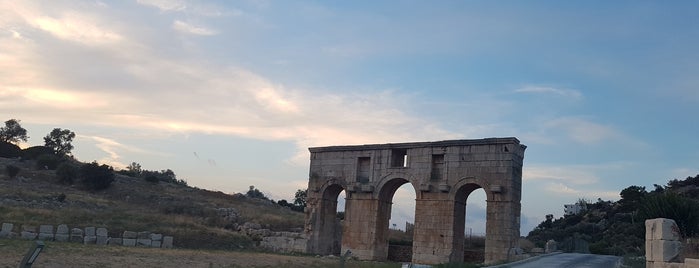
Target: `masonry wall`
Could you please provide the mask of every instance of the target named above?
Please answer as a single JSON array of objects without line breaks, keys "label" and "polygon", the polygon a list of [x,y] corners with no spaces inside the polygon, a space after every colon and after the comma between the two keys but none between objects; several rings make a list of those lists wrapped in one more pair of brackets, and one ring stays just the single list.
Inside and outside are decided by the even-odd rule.
[{"label": "masonry wall", "polygon": [[2,223],[2,227],[0,230],[0,238],[16,238],[28,240],[38,240],[49,241],[70,242],[87,244],[106,245],[131,246],[162,248],[173,248],[173,236],[164,236],[158,233],[125,231],[121,234],[112,234],[111,237],[107,228],[100,227],[70,228],[66,224],[61,224],[56,226],[47,224],[38,226],[24,224],[19,227],[13,223]]}]

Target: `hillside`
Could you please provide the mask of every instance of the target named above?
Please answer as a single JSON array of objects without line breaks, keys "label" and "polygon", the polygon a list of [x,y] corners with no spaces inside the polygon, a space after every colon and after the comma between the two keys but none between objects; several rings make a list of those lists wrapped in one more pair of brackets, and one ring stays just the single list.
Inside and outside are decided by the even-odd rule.
[{"label": "hillside", "polygon": [[[37,226],[41,224],[67,224],[71,226],[87,226],[106,227],[111,234],[118,234],[125,230],[158,232],[176,237],[174,246],[184,248],[239,249],[253,247],[255,239],[238,232],[239,227],[249,222],[274,231],[299,231],[303,226],[303,214],[277,204],[267,199],[249,198],[242,194],[231,195],[220,192],[206,190],[170,182],[150,182],[145,179],[117,174],[109,188],[98,191],[89,191],[79,184],[68,185],[60,183],[55,171],[37,167],[36,160],[20,160],[16,158],[0,158],[0,222],[10,222],[17,225],[24,224]],[[6,166],[17,166],[20,172],[12,179],[6,171]]]},{"label": "hillside", "polygon": [[[527,238],[541,248],[550,239],[557,241],[560,249],[571,252],[588,252],[598,254],[621,255],[644,255],[645,229],[644,220],[654,218],[669,218],[676,221],[684,238],[696,238],[699,234],[699,175],[682,180],[670,180],[666,186],[654,185],[654,190],[646,191],[645,187],[637,186],[630,186],[620,192],[621,199],[615,202],[598,199],[595,203],[580,199],[577,204],[585,208],[580,213],[555,219],[551,215],[528,234]],[[685,254],[695,256],[699,254],[698,244],[685,245]]]}]

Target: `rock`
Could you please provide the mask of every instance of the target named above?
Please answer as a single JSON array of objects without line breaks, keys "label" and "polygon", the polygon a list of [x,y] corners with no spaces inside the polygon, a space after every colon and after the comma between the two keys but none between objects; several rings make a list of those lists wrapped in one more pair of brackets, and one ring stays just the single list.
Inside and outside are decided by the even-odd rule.
[{"label": "rock", "polygon": [[150,235],[150,239],[154,241],[162,241],[162,234],[155,234],[155,233]]},{"label": "rock", "polygon": [[95,244],[96,240],[97,237],[95,236],[91,236],[87,235],[83,237],[83,243],[86,244]]},{"label": "rock", "polygon": [[676,241],[680,239],[680,232],[678,227],[674,220],[670,219],[660,218],[650,219],[645,221],[646,233],[646,240],[665,240]]},{"label": "rock", "polygon": [[138,246],[142,246],[151,247],[152,241],[149,239],[143,239],[139,238],[138,240],[137,238],[137,244]]},{"label": "rock", "polygon": [[0,238],[6,238],[10,237],[14,226],[12,223],[4,223],[3,222],[2,227],[0,230]]},{"label": "rock", "polygon": [[50,233],[39,233],[38,235],[38,239],[44,241],[53,241],[54,239],[54,234]]},{"label": "rock", "polygon": [[66,234],[56,234],[55,237],[55,241],[64,242],[68,242],[70,239],[70,235]]},{"label": "rock", "polygon": [[20,234],[21,239],[29,240],[33,240],[36,239],[37,235],[37,234],[33,232],[23,231]]},{"label": "rock", "polygon": [[545,252],[547,253],[551,253],[557,251],[557,242],[553,240],[548,240],[545,246]]},{"label": "rock", "polygon": [[119,246],[123,245],[123,243],[122,238],[109,238],[107,242],[108,245],[121,245]]},{"label": "rock", "polygon": [[36,233],[36,227],[31,225],[22,225],[22,231],[25,232],[29,232]]},{"label": "rock", "polygon": [[161,241],[152,241],[151,247],[156,248],[160,248],[162,243]]},{"label": "rock", "polygon": [[262,228],[260,224],[251,222],[246,222],[243,224],[243,228],[246,229],[254,229],[252,230],[260,229]]},{"label": "rock", "polygon": [[40,225],[39,231],[40,233],[44,233],[53,235],[54,233],[53,225]]},{"label": "rock", "polygon": [[106,236],[96,236],[95,244],[100,245],[107,245],[108,239],[110,239]]},{"label": "rock", "polygon": [[72,230],[71,228],[70,238],[70,242],[83,243],[84,241],[83,234],[83,230],[79,228],[73,228]]},{"label": "rock", "polygon": [[150,239],[150,234],[152,233],[145,231],[141,232],[138,232],[137,238],[140,239]]}]

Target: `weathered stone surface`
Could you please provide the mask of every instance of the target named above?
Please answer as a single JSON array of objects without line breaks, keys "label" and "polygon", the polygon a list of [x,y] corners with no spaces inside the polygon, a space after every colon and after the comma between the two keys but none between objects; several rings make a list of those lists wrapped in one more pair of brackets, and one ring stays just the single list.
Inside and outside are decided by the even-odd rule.
[{"label": "weathered stone surface", "polygon": [[138,232],[138,234],[137,238],[140,239],[150,239],[150,234],[152,233],[145,231],[141,232]]},{"label": "weathered stone surface", "polygon": [[21,239],[29,240],[33,240],[37,238],[37,234],[33,232],[23,231],[20,234]]},{"label": "weathered stone surface", "polygon": [[50,233],[40,233],[38,234],[38,238],[39,240],[48,241],[53,241],[54,239],[54,234]]},{"label": "weathered stone surface", "polygon": [[70,235],[66,234],[56,234],[54,239],[56,240],[54,241],[65,242],[66,242],[70,240]]},{"label": "weathered stone surface", "polygon": [[123,245],[123,243],[122,238],[109,238],[107,242],[108,245],[119,245],[119,246]]},{"label": "weathered stone surface", "polygon": [[680,239],[680,232],[678,227],[674,220],[670,219],[660,218],[654,219],[649,219],[645,221],[646,233],[646,240],[670,240],[674,241]]},{"label": "weathered stone surface", "polygon": [[162,242],[162,248],[172,248],[173,246],[173,237],[171,236],[164,236]]},{"label": "weathered stone surface", "polygon": [[107,237],[108,235],[108,230],[105,228],[97,228],[96,231],[96,236],[100,236]]},{"label": "weathered stone surface", "polygon": [[[520,235],[522,169],[525,147],[515,138],[491,138],[478,140],[454,140],[450,141],[319,147],[309,148],[311,156],[307,197],[305,235],[308,239],[306,252],[323,255],[336,254],[350,250],[355,258],[366,260],[384,260],[388,253],[388,229],[391,207],[390,193],[394,192],[401,184],[410,183],[419,193],[416,200],[415,223],[412,258],[413,264],[430,264],[463,262],[464,227],[466,198],[474,189],[483,188],[490,198],[497,201],[488,203],[486,245],[484,256],[486,264],[508,260],[510,248],[517,243]],[[337,195],[344,189],[350,193],[346,199],[346,217],[343,224],[336,222]],[[252,235],[263,236],[259,229],[244,225],[241,231]]]},{"label": "weathered stone surface", "polygon": [[0,238],[5,238],[10,237],[11,234],[14,226],[12,223],[2,223],[2,227],[0,230]]},{"label": "weathered stone surface", "polygon": [[96,227],[85,227],[85,230],[84,235],[87,236],[96,236]]},{"label": "weathered stone surface", "polygon": [[138,240],[137,238],[137,244],[138,246],[142,246],[151,247],[152,241],[149,239],[143,239],[139,238]]},{"label": "weathered stone surface", "polygon": [[162,242],[158,240],[159,241],[152,241],[151,247],[156,248],[160,248],[162,243]]},{"label": "weathered stone surface", "polygon": [[70,234],[70,242],[84,243],[83,233],[83,230],[79,228],[72,228]]},{"label": "weathered stone surface", "polygon": [[136,246],[136,239],[126,238],[122,238],[123,241],[123,245],[126,246],[132,246],[130,247]]},{"label": "weathered stone surface", "polygon": [[697,259],[685,258],[684,262],[685,266],[685,268],[699,268],[699,259]]},{"label": "weathered stone surface", "polygon": [[138,238],[138,234],[136,232],[130,231],[124,231],[122,237],[122,238],[127,239],[134,239]]},{"label": "weathered stone surface", "polygon": [[86,244],[95,244],[97,239],[97,237],[93,235],[94,236],[87,235],[83,237],[83,243]]},{"label": "weathered stone surface", "polygon": [[53,225],[40,225],[39,232],[41,233],[50,234],[54,234],[54,232]]},{"label": "weathered stone surface", "polygon": [[36,227],[32,225],[22,225],[22,232],[29,232],[36,233],[37,231]]},{"label": "weathered stone surface", "polygon": [[162,236],[163,238],[162,234],[159,234],[153,233],[150,235],[150,239],[154,241],[162,241]]},{"label": "weathered stone surface", "polygon": [[551,253],[557,251],[557,242],[553,240],[549,240],[545,245],[545,253]]},{"label": "weathered stone surface", "polygon": [[56,234],[60,234],[67,235],[69,234],[69,230],[68,226],[64,224],[59,224],[61,225],[58,225],[56,230]]},{"label": "weathered stone surface", "polygon": [[679,256],[681,249],[682,245],[680,241],[656,240],[651,240],[646,242],[646,249],[650,251],[646,251],[646,261],[663,262],[679,262]]},{"label": "weathered stone surface", "polygon": [[278,235],[265,237],[260,241],[260,246],[275,252],[290,253],[296,252],[299,253],[304,253],[306,248],[307,240],[298,236],[295,237],[282,234],[283,235]]},{"label": "weathered stone surface", "polygon": [[96,236],[95,244],[100,245],[106,245],[108,241],[109,238],[106,236]]}]

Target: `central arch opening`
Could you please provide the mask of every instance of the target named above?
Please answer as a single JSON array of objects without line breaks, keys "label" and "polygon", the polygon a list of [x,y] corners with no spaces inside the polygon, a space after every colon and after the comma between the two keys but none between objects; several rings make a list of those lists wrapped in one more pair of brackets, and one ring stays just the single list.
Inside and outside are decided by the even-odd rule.
[{"label": "central arch opening", "polygon": [[465,263],[484,263],[484,256],[486,236],[487,205],[486,201],[487,197],[485,190],[480,186],[476,184],[466,184],[457,191],[456,200],[456,210],[464,214],[457,215],[456,222],[457,229],[462,226],[463,230],[456,230],[463,234],[463,242],[458,244],[463,244],[464,258]]},{"label": "central arch opening", "polygon": [[390,261],[403,262],[411,262],[412,258],[412,247],[414,232],[415,207],[416,191],[410,182],[401,178],[389,180],[382,188],[379,195],[381,212],[380,217],[382,229],[382,246],[386,251],[386,259]]}]

